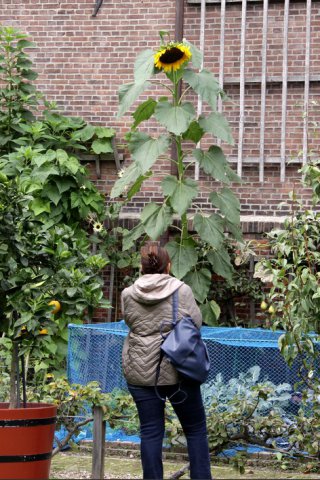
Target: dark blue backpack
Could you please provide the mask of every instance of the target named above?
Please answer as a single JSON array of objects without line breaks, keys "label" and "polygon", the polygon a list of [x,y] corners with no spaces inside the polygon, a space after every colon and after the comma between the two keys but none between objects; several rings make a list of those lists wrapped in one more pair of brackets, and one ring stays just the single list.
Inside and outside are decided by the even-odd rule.
[{"label": "dark blue backpack", "polygon": [[164,339],[161,347],[160,358],[156,375],[156,386],[158,381],[160,371],[160,367],[163,356],[166,356],[179,373],[182,378],[184,377],[202,383],[206,382],[210,368],[210,361],[206,345],[202,339],[200,329],[196,326],[191,317],[184,317],[178,321],[178,289],[173,294],[173,316],[171,324],[173,329],[166,335],[162,335]]}]

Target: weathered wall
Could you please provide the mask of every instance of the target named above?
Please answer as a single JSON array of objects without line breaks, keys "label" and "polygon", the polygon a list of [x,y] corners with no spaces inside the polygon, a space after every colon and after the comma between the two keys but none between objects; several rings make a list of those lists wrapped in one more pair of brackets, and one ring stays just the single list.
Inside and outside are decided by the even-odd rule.
[{"label": "weathered wall", "polygon": [[[5,25],[11,25],[29,34],[38,45],[31,53],[39,75],[38,86],[45,94],[48,100],[55,100],[66,114],[83,116],[86,120],[114,127],[119,141],[130,124],[130,115],[117,119],[117,91],[120,85],[132,81],[134,60],[138,52],[146,48],[156,48],[159,42],[158,30],[174,31],[175,0],[104,0],[97,17],[93,18],[94,0],[1,0],[0,22]],[[281,88],[283,33],[283,16],[284,2],[271,1],[269,8],[267,75],[274,78],[267,85],[265,139],[265,154],[267,160],[264,183],[259,182],[258,163],[244,164],[242,184],[234,187],[240,198],[244,230],[248,238],[257,237],[274,225],[274,217],[288,213],[288,207],[283,207],[280,213],[277,208],[280,202],[287,200],[288,192],[294,188],[303,198],[306,204],[310,204],[310,192],[300,186],[299,162],[287,167],[285,183],[280,182],[279,165],[271,159],[280,157],[281,110]],[[302,147],[302,126],[304,83],[306,2],[293,0],[291,4],[288,37],[288,82],[286,151],[287,159],[296,158]],[[244,157],[257,158],[259,154],[260,90],[262,31],[262,2],[248,2],[247,20],[245,77],[248,84],[245,95]],[[230,99],[224,106],[224,111],[233,129],[235,141],[235,147],[222,145],[229,158],[236,162],[239,113],[240,39],[241,2],[227,5],[226,22],[224,88]],[[320,2],[314,1],[312,5],[311,25],[310,90],[310,124],[319,120],[320,74]],[[220,4],[208,3],[206,12],[205,67],[219,75]],[[124,212],[124,216],[137,217],[145,202],[161,200],[159,186],[162,174],[170,171],[170,165],[162,160],[157,163],[153,180],[145,183],[141,192]],[[200,24],[200,5],[186,1],[184,36],[199,46]],[[97,179],[92,169],[92,177],[103,192],[108,193],[116,177],[114,165],[106,162],[102,167],[101,179]],[[320,136],[313,135],[310,128],[309,148],[318,151]],[[205,194],[201,193],[197,202],[204,208],[210,208]],[[203,188],[213,187],[207,178],[199,177]],[[158,126],[154,122],[148,127],[150,132],[157,132]],[[125,165],[131,161],[128,152],[124,150]],[[207,138],[203,142],[203,147],[213,142]]]}]

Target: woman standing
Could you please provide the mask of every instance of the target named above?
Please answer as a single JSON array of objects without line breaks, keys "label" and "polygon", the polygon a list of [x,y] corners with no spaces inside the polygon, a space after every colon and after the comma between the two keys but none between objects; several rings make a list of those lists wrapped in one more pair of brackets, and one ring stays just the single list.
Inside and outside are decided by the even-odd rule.
[{"label": "woman standing", "polygon": [[155,390],[156,371],[160,356],[160,347],[163,339],[161,334],[169,331],[172,318],[172,293],[179,290],[178,320],[185,316],[190,316],[199,328],[202,322],[201,313],[194,299],[191,288],[184,283],[169,275],[170,261],[167,251],[155,242],[151,242],[141,249],[141,264],[142,276],[131,286],[122,291],[122,312],[130,331],[125,341],[122,358],[124,374],[128,384],[128,388],[136,404],[140,422],[141,448],[141,457],[144,479],[163,479],[162,446],[165,430],[165,398],[169,399],[180,422],[187,440],[191,479],[211,480],[209,450],[208,445],[205,413],[202,401],[199,383],[179,378],[176,370],[164,356],[161,363],[159,379]]}]

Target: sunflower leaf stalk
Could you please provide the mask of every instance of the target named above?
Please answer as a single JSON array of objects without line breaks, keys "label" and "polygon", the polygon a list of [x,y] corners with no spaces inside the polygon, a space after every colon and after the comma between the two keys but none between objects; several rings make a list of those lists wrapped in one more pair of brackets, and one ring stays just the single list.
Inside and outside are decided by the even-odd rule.
[{"label": "sunflower leaf stalk", "polygon": [[[172,98],[164,97],[160,90],[138,105],[132,114],[134,120],[127,138],[132,161],[112,187],[111,198],[127,195],[127,202],[138,194],[144,183],[150,181],[155,164],[160,157],[167,158],[177,165],[177,175],[163,175],[161,184],[164,200],[161,204],[150,202],[143,208],[139,225],[125,235],[125,249],[129,247],[144,233],[155,241],[168,229],[179,231],[179,235],[166,245],[172,260],[172,273],[189,284],[206,315],[206,322],[212,324],[217,320],[216,307],[210,297],[211,271],[231,280],[233,269],[227,250],[224,246],[226,229],[241,241],[240,218],[240,203],[230,187],[231,182],[240,182],[239,178],[230,167],[220,146],[215,144],[217,139],[233,145],[231,129],[225,117],[217,111],[217,98],[224,95],[214,75],[205,69],[200,70],[202,62],[201,52],[193,45],[186,41],[181,42],[163,41],[168,32],[160,32],[161,44],[156,52],[151,49],[141,52],[136,58],[134,72],[134,82],[119,87],[119,117],[129,111],[142,93],[163,82],[157,79],[164,75],[166,94],[170,93]],[[201,182],[192,179],[190,165],[197,165],[202,175],[219,182],[221,187],[207,193],[207,200],[217,212],[201,210],[196,200],[202,187]],[[155,137],[141,130],[141,124],[154,118],[165,132]],[[198,117],[190,95],[192,91],[201,98],[205,106],[204,113]],[[215,143],[205,150],[198,146],[204,136],[213,138]],[[198,263],[199,253],[204,243],[208,253],[206,262]],[[178,158],[170,158],[170,147],[174,142]],[[176,217],[181,225],[176,225]]]}]

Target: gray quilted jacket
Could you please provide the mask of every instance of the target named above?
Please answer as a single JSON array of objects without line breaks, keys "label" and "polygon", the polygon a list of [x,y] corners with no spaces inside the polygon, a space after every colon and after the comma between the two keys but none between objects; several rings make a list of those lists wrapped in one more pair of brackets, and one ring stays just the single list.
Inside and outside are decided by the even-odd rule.
[{"label": "gray quilted jacket", "polygon": [[[122,291],[122,310],[125,321],[130,330],[123,347],[122,360],[124,374],[128,384],[150,386],[155,384],[156,369],[159,359],[162,339],[160,329],[162,322],[170,322],[172,318],[172,293],[179,288],[179,298],[178,319],[186,315],[191,316],[199,328],[202,322],[201,313],[194,299],[191,288],[186,284],[167,274],[148,274],[142,276],[131,286]],[[162,361],[158,385],[171,385],[178,383],[178,376],[175,369],[165,357]],[[163,329],[164,334],[172,328],[166,324]]]}]

